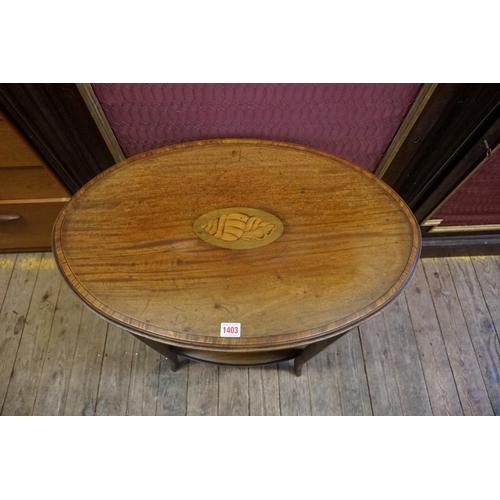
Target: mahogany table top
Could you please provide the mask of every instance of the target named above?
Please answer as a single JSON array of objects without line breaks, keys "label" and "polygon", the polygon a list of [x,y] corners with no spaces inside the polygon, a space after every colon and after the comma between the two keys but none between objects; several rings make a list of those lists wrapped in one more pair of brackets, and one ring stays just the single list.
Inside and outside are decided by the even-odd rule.
[{"label": "mahogany table top", "polygon": [[[245,139],[227,139],[194,142],[158,149],[131,158],[104,171],[76,193],[58,217],[53,232],[53,252],[63,276],[87,306],[111,322],[140,335],[175,346],[217,350],[254,351],[304,345],[338,334],[379,312],[399,294],[412,275],[419,255],[421,242],[420,230],[409,208],[387,185],[357,166],[323,152],[291,144]],[[241,323],[239,338],[221,337],[221,323]]]}]

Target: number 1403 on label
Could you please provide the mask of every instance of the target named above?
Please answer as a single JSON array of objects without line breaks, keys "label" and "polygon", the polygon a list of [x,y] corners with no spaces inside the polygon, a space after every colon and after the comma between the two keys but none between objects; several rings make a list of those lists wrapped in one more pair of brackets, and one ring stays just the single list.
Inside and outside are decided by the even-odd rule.
[{"label": "number 1403 on label", "polygon": [[240,337],[241,335],[241,324],[239,323],[221,323],[220,332],[220,336],[223,337]]}]

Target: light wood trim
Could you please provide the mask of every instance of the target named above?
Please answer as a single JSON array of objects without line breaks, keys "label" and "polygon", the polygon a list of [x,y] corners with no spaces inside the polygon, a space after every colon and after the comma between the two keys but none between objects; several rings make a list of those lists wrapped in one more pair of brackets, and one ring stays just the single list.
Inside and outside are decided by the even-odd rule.
[{"label": "light wood trim", "polygon": [[429,219],[425,221],[421,226],[426,227],[434,226],[438,226],[442,223],[443,219]]},{"label": "light wood trim", "polygon": [[56,203],[67,202],[71,199],[68,197],[64,197],[60,198],[52,198],[30,199],[26,199],[4,200],[0,200],[0,205],[4,205],[21,204],[45,203]]},{"label": "light wood trim", "polygon": [[439,84],[432,83],[434,84],[424,84],[410,110],[402,123],[399,129],[381,161],[375,171],[375,175],[379,178],[382,178],[390,166],[396,155],[406,139],[420,115],[424,109],[435,90]]},{"label": "light wood trim", "polygon": [[453,226],[436,226],[430,229],[429,233],[457,232],[480,231],[500,231],[500,224],[485,224],[483,225],[475,225]]},{"label": "light wood trim", "polygon": [[119,145],[99,102],[94,92],[90,83],[75,83],[86,104],[88,109],[94,120],[114,159],[117,163],[122,161],[126,158],[120,146]]}]

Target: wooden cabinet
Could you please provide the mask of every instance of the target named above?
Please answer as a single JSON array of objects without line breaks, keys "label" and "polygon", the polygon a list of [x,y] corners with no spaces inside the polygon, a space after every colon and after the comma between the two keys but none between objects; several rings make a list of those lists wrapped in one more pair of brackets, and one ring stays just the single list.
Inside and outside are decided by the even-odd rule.
[{"label": "wooden cabinet", "polygon": [[44,162],[6,117],[0,112],[0,251],[42,250],[50,248],[52,227],[56,217],[70,197],[69,192],[47,166]]}]

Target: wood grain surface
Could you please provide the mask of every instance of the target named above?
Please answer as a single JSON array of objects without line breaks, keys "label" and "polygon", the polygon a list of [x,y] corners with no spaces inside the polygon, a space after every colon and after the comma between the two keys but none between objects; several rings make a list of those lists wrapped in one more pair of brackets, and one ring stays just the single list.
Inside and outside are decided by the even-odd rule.
[{"label": "wood grain surface", "polygon": [[482,294],[471,259],[467,257],[452,259],[446,259],[450,270],[471,339],[493,409],[495,415],[500,415],[500,342],[489,311]]},{"label": "wood grain surface", "polygon": [[42,162],[36,153],[27,145],[26,141],[22,136],[4,115],[0,111],[0,168],[6,167],[29,166],[33,166],[42,165]]},{"label": "wood grain surface", "polygon": [[245,416],[250,414],[249,406],[248,387],[249,383],[248,368],[244,367],[231,367],[221,366],[219,369],[219,392],[218,396],[219,402],[218,415],[233,416]]},{"label": "wood grain surface", "polygon": [[65,406],[64,415],[83,416],[92,416],[96,405],[105,345],[108,327],[108,323],[96,315],[87,308],[83,308],[78,338]]},{"label": "wood grain surface", "polygon": [[255,416],[273,416],[280,415],[279,398],[278,366],[264,366],[249,369],[249,388],[248,386],[249,397],[250,415]]},{"label": "wood grain surface", "polygon": [[112,325],[109,325],[102,368],[96,410],[97,416],[112,415],[126,415],[129,390],[132,366],[134,339],[131,335],[126,335],[123,331]]},{"label": "wood grain surface", "polygon": [[161,362],[159,378],[157,403],[156,410],[156,415],[165,416],[179,416],[186,415],[187,409],[187,403],[188,369],[172,372],[167,358],[162,357]]},{"label": "wood grain surface", "polygon": [[[311,413],[315,416],[341,415],[342,411],[339,388],[339,384],[340,376],[339,371],[340,367],[336,357],[335,345],[331,345],[308,361],[308,375],[311,405]],[[325,389],[325,381],[329,383]]]},{"label": "wood grain surface", "polygon": [[0,200],[44,199],[61,198],[69,198],[69,194],[54,178],[48,171],[47,167],[39,166],[31,166],[27,167],[3,167],[0,173]]},{"label": "wood grain surface", "polygon": [[40,376],[38,389],[33,409],[33,415],[50,415],[52,411],[54,415],[63,415],[69,388],[82,314],[84,307],[80,300],[71,292],[66,284],[62,283],[59,293],[51,330],[45,353],[42,370]]},{"label": "wood grain surface", "polygon": [[22,250],[27,251],[46,250],[50,249],[52,228],[58,214],[69,199],[69,192],[14,125],[4,116],[0,112],[0,250],[15,251]]},{"label": "wood grain surface", "polygon": [[127,408],[127,415],[142,416],[154,416],[156,413],[159,375],[160,369],[160,354],[135,337],[132,354],[132,365]]},{"label": "wood grain surface", "polygon": [[[0,201],[0,232],[1,236],[0,247],[3,250],[16,251],[22,249],[31,249],[34,251],[40,249],[50,249],[52,228],[59,213],[66,203],[66,199],[63,198],[59,199],[43,199],[15,200]],[[2,216],[7,216],[6,220],[2,220]],[[9,216],[14,218],[9,220]]]},{"label": "wood grain surface", "polygon": [[489,256],[485,257],[480,257],[473,259],[473,265],[477,276],[481,284],[481,289],[490,314],[496,329],[497,335],[500,335],[500,302],[498,299],[500,295],[500,259],[496,256]]},{"label": "wood grain surface", "polygon": [[370,391],[373,414],[379,416],[398,416],[403,414],[396,374],[396,369],[390,349],[386,327],[383,315],[377,315],[369,321],[360,326],[360,335],[362,343],[367,375],[370,380]]},{"label": "wood grain surface", "polygon": [[292,362],[283,362],[278,365],[279,385],[279,398],[281,415],[286,416],[307,416],[311,415],[311,403],[309,395],[308,368],[307,363],[304,367],[302,377],[296,377],[289,367]]},{"label": "wood grain surface", "polygon": [[[202,350],[252,352],[303,346],[347,329],[381,310],[399,294],[412,275],[420,250],[420,233],[412,213],[394,192],[371,174],[345,161],[322,152],[294,145],[255,140],[228,139],[194,142],[155,150],[129,159],[103,172],[80,190],[62,211],[54,227],[53,246],[56,260],[66,280],[87,305],[112,323],[144,336],[176,346]],[[258,248],[242,250],[216,247],[200,239],[193,230],[193,224],[203,214],[231,207],[248,207],[275,215],[283,224],[283,234],[271,244]],[[241,338],[220,338],[221,322],[241,322]]]},{"label": "wood grain surface", "polygon": [[37,393],[39,380],[42,370],[62,281],[60,274],[55,272],[55,264],[51,254],[47,253],[42,256],[34,289],[16,357],[15,368],[12,373],[3,411],[3,415],[30,415],[34,405]]},{"label": "wood grain surface", "polygon": [[337,340],[333,345],[336,351],[336,355],[339,365],[339,369],[343,374],[340,385],[340,396],[343,415],[356,416],[370,415],[373,413],[370,400],[369,389],[363,359],[362,349],[360,339],[359,331],[357,328]]},{"label": "wood grain surface", "polygon": [[11,253],[7,254],[3,254],[0,258],[0,309],[3,304],[9,285],[15,264],[18,255]]},{"label": "wood grain surface", "polygon": [[[405,297],[399,296],[392,305],[383,312],[391,352],[394,360],[395,370],[398,387],[405,387],[404,391],[400,390],[400,397],[403,415],[432,415],[432,412],[422,368],[420,361],[414,333]],[[400,354],[404,352],[404,357]]]},{"label": "wood grain surface", "polygon": [[[17,257],[8,284],[8,288],[4,298],[0,312],[0,407],[3,407],[8,386],[13,373],[15,361],[23,331],[25,327],[33,291],[38,275],[42,254],[30,253]],[[8,261],[6,259],[6,270],[9,271]],[[0,285],[4,280],[1,276],[2,272],[0,276]],[[2,291],[0,287],[0,295]]]},{"label": "wood grain surface", "polygon": [[214,365],[206,364],[190,363],[189,368],[186,410],[188,416],[212,416],[217,415],[218,407],[219,381],[219,367]]},{"label": "wood grain surface", "polygon": [[429,259],[425,262],[424,267],[439,321],[442,335],[445,343],[453,372],[464,415],[492,415],[493,411],[472,344],[464,316],[450,272],[445,259]]},{"label": "wood grain surface", "polygon": [[422,263],[420,262],[412,279],[405,291],[406,296],[416,341],[419,351],[420,359],[426,382],[427,390],[434,415],[462,415],[462,409],[447,351],[443,338]]}]

